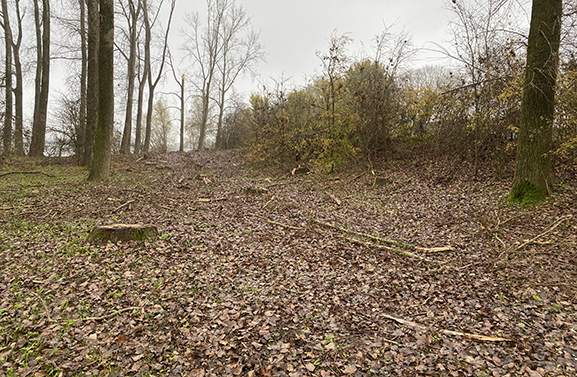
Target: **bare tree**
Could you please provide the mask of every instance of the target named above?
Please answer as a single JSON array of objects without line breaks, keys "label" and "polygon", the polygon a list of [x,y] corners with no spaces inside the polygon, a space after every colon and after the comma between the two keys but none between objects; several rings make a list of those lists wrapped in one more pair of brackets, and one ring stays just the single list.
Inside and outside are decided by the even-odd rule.
[{"label": "bare tree", "polygon": [[22,43],[22,38],[23,34],[22,27],[22,21],[24,16],[21,12],[20,7],[20,0],[15,0],[15,6],[17,26],[18,33],[15,40],[13,38],[12,43],[16,85],[14,88],[15,112],[14,137],[14,154],[18,156],[24,156],[23,129],[23,109],[24,105],[23,100],[23,80],[22,65],[20,55],[20,51]]},{"label": "bare tree", "polygon": [[169,148],[169,141],[172,135],[172,115],[169,108],[164,101],[161,99],[154,104],[151,122],[152,126],[151,137],[151,150],[161,153],[166,153]]},{"label": "bare tree", "polygon": [[86,4],[85,0],[78,0],[80,12],[80,37],[81,63],[80,86],[80,91],[79,112],[77,141],[75,151],[76,156],[79,162],[83,162],[84,156],[84,150],[86,146],[86,124],[87,90],[87,62],[88,58],[87,49],[86,18]]},{"label": "bare tree", "polygon": [[218,95],[216,102],[218,109],[218,115],[216,141],[216,148],[224,148],[223,121],[228,93],[239,76],[247,71],[250,71],[254,63],[264,59],[263,47],[259,42],[259,35],[252,30],[249,16],[244,8],[233,4],[226,14],[220,34],[222,39],[222,52],[217,61],[218,77]]},{"label": "bare tree", "polygon": [[152,21],[149,16],[149,8],[146,0],[143,0],[143,12],[145,27],[145,48],[147,52],[145,54],[149,59],[144,63],[148,65],[148,73],[147,77],[148,83],[148,103],[146,124],[144,145],[143,146],[143,152],[147,152],[150,148],[151,126],[151,115],[153,110],[154,100],[154,92],[157,85],[162,77],[167,54],[169,33],[174,11],[176,0],[171,0],[171,5],[167,28],[165,32],[160,61],[156,78],[153,80],[152,73],[150,46],[152,35],[152,28],[159,16],[162,5],[162,1]]},{"label": "bare tree", "polygon": [[12,70],[12,33],[10,23],[9,11],[7,5],[7,0],[2,0],[2,14],[3,12],[2,26],[4,30],[5,44],[5,109],[3,135],[3,154],[9,156],[12,151],[12,127],[13,115]]},{"label": "bare tree", "polygon": [[223,46],[221,32],[227,11],[234,5],[234,0],[207,0],[207,15],[206,26],[203,27],[201,19],[198,13],[187,14],[186,21],[191,30],[182,32],[185,39],[183,47],[187,54],[198,67],[198,79],[191,81],[198,92],[202,102],[202,106],[198,145],[198,149],[204,149],[208,122],[211,98],[217,68],[218,60],[222,52]]},{"label": "bare tree", "polygon": [[180,89],[180,94],[174,93],[178,98],[180,103],[180,123],[179,146],[179,150],[180,152],[184,151],[185,122],[185,104],[186,100],[185,95],[185,74],[182,74],[180,81],[177,76],[173,61],[172,60],[172,56],[169,50],[169,63],[175,82],[179,85]]},{"label": "bare tree", "polygon": [[37,62],[35,100],[32,136],[29,155],[33,157],[38,157],[43,156],[44,152],[46,132],[46,124],[49,90],[50,58],[50,5],[49,0],[42,0],[42,15],[40,18],[40,11],[38,5],[38,1],[34,1],[34,10],[36,31],[37,43]]},{"label": "bare tree", "polygon": [[444,49],[445,54],[463,66],[463,80],[460,90],[468,96],[472,109],[469,118],[469,124],[465,125],[465,129],[470,131],[473,147],[474,168],[475,176],[478,171],[481,150],[484,142],[492,133],[487,127],[493,123],[486,118],[494,106],[494,100],[498,95],[494,93],[500,87],[504,87],[516,73],[518,56],[523,55],[520,50],[524,48],[526,37],[516,24],[517,18],[510,15],[522,14],[519,3],[508,0],[476,0],[472,1],[453,1],[449,6],[455,17],[450,26],[453,37],[452,50]]},{"label": "bare tree", "polygon": [[99,10],[99,0],[86,0],[87,20],[88,31],[87,34],[87,79],[86,98],[87,102],[86,109],[86,125],[84,147],[83,166],[92,166],[94,146],[94,139],[98,122],[99,94],[99,72],[98,68],[100,19]]},{"label": "bare tree", "polygon": [[128,70],[127,74],[128,78],[127,98],[124,129],[123,134],[120,152],[124,154],[130,153],[131,136],[132,132],[134,91],[136,74],[137,43],[138,41],[138,23],[137,23],[141,10],[142,1],[138,0],[136,6],[133,0],[128,0],[128,9],[121,3],[123,12],[128,23],[129,41]]}]

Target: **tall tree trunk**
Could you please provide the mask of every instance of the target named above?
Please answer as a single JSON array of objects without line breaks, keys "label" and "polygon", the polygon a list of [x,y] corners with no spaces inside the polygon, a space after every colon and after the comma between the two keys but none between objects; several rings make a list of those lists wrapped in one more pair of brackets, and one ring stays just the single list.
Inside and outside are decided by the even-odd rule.
[{"label": "tall tree trunk", "polygon": [[79,121],[77,136],[76,152],[75,150],[77,161],[83,164],[85,145],[86,147],[86,117],[87,95],[86,91],[87,69],[87,47],[86,24],[86,5],[85,0],[79,0],[80,12],[80,26],[81,48],[81,66],[80,89],[80,98]]},{"label": "tall tree trunk", "polygon": [[87,54],[88,52],[87,71],[87,118],[85,140],[83,163],[84,166],[91,166],[92,164],[94,145],[94,137],[98,122],[99,81],[98,60],[100,19],[99,10],[99,4],[98,0],[86,0],[87,8],[88,29]]},{"label": "tall tree trunk", "polygon": [[13,104],[12,81],[12,34],[10,26],[9,15],[7,5],[7,0],[2,0],[2,5],[3,21],[5,40],[5,76],[5,109],[3,135],[3,155],[7,156],[11,155],[12,149],[12,132]]},{"label": "tall tree trunk", "polygon": [[562,11],[562,0],[533,0],[530,30],[528,42],[527,61],[521,112],[521,120],[514,176],[513,187],[509,197],[513,201],[524,205],[533,203],[541,200],[552,192],[551,162],[552,140],[552,133],[555,108],[555,88],[559,62],[558,55],[559,51]]},{"label": "tall tree trunk", "polygon": [[34,111],[37,118],[34,119],[32,134],[32,138],[29,155],[33,157],[38,157],[43,156],[44,152],[48,101],[49,93],[50,57],[50,9],[49,0],[42,0],[43,9],[42,10],[42,36],[41,41],[37,45],[42,50],[40,63],[38,63],[41,67],[41,73],[39,97],[37,101],[38,111]]},{"label": "tall tree trunk", "polygon": [[22,39],[22,19],[20,9],[20,0],[16,0],[16,11],[18,34],[15,43],[13,40],[13,53],[16,81],[16,85],[14,89],[15,109],[14,145],[14,152],[16,156],[24,156],[23,133],[23,83],[22,66],[20,58],[20,50]]},{"label": "tall tree trunk", "polygon": [[88,180],[104,180],[108,178],[110,170],[112,139],[114,123],[114,63],[113,59],[114,55],[114,7],[113,0],[100,0],[100,25],[98,59],[99,83],[99,99],[98,126],[96,132],[94,146],[94,156]]},{"label": "tall tree trunk", "polygon": [[148,152],[150,146],[151,128],[151,123],[153,104],[154,89],[151,85],[152,81],[150,48],[151,34],[151,26],[149,17],[148,0],[143,0],[143,16],[145,27],[145,71],[146,75],[143,76],[143,80],[147,81],[149,89],[148,96],[147,112],[146,121],[144,142],[142,148],[142,152]]},{"label": "tall tree trunk", "polygon": [[137,154],[142,152],[142,119],[143,115],[144,99],[144,91],[146,86],[148,73],[148,68],[145,63],[144,71],[140,80],[139,85],[137,105],[136,129],[135,132],[135,142],[134,153]]},{"label": "tall tree trunk", "polygon": [[[148,104],[144,145],[142,150],[147,153],[150,147],[152,124],[152,118],[154,102],[154,95],[155,89],[162,76],[164,66],[166,59],[168,47],[168,40],[172,18],[173,18],[176,0],[171,0],[171,8],[167,27],[165,32],[163,50],[157,76],[153,81],[152,74],[150,48],[150,44],[152,33],[150,20],[148,12],[149,10],[147,0],[143,0],[143,12],[145,27],[145,62],[148,66]],[[160,7],[157,11],[157,16],[160,11]]]},{"label": "tall tree trunk", "polygon": [[129,24],[130,32],[128,70],[128,86],[127,101],[125,115],[125,122],[120,152],[124,154],[129,154],[131,141],[132,127],[134,93],[136,70],[137,36],[137,22],[141,7],[141,2],[138,0],[137,6],[135,7],[133,0],[129,0],[129,8],[130,16]]},{"label": "tall tree trunk", "polygon": [[182,152],[184,151],[184,144],[185,122],[185,76],[183,73],[182,77],[182,81],[180,84],[181,89],[180,102],[180,140],[179,151]]}]

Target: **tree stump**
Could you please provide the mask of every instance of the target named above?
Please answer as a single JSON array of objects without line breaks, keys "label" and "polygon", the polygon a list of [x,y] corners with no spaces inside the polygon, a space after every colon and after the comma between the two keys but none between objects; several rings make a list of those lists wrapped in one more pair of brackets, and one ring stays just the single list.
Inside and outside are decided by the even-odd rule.
[{"label": "tree stump", "polygon": [[94,241],[100,240],[101,241],[110,241],[115,242],[120,241],[127,242],[125,241],[135,240],[139,241],[147,239],[155,239],[158,235],[158,231],[156,227],[151,225],[133,224],[113,224],[111,225],[106,225],[96,226],[90,234],[89,236],[89,240]]}]

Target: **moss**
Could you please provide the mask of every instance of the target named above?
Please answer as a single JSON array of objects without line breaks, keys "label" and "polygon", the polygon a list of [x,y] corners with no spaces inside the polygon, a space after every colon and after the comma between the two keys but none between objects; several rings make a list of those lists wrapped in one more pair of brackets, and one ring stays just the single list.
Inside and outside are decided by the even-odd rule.
[{"label": "moss", "polygon": [[525,181],[514,188],[509,195],[508,200],[511,202],[519,204],[521,207],[525,207],[534,205],[546,198],[546,192],[538,187],[529,181]]}]

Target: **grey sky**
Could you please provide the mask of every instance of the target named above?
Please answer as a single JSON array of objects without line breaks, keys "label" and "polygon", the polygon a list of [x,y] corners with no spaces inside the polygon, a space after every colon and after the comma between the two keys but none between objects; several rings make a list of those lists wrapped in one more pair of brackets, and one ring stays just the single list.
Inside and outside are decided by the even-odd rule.
[{"label": "grey sky", "polygon": [[[430,41],[441,43],[448,38],[447,34],[449,13],[444,0],[396,1],[388,0],[237,0],[252,16],[252,24],[255,30],[260,32],[260,41],[264,46],[268,61],[259,65],[257,70],[263,81],[270,79],[291,78],[291,82],[296,85],[303,85],[307,77],[313,76],[320,66],[320,62],[316,55],[316,51],[326,51],[328,44],[327,40],[335,29],[339,34],[348,33],[354,41],[349,48],[349,53],[355,57],[363,50],[372,56],[374,37],[382,32],[385,26],[394,25],[392,32],[405,32],[411,35],[415,46],[420,47]],[[187,2],[179,2],[176,14],[180,17],[186,12],[197,11],[202,14],[206,11],[204,1],[198,1],[192,6]],[[237,89],[245,94],[249,91],[258,89],[258,84],[244,78],[239,84]],[[426,64],[425,55],[421,54],[416,64]]]}]

